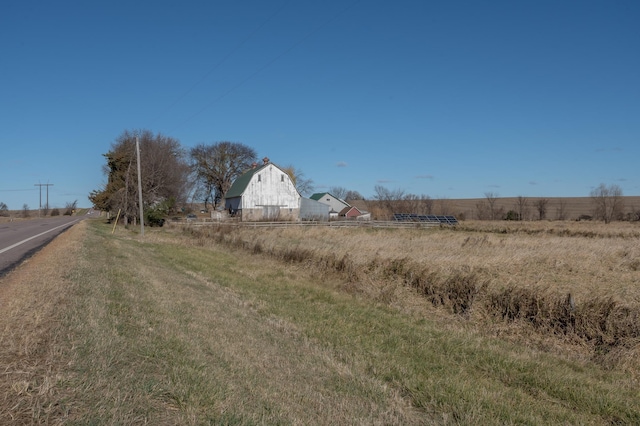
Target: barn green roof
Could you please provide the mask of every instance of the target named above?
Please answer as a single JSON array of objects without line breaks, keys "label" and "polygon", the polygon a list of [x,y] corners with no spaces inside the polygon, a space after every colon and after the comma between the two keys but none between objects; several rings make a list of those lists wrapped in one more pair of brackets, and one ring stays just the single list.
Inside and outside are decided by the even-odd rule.
[{"label": "barn green roof", "polygon": [[238,197],[242,196],[242,195],[250,182],[252,178],[259,170],[263,169],[266,165],[260,167],[256,167],[249,170],[237,178],[227,192],[225,196],[226,199]]},{"label": "barn green roof", "polygon": [[318,201],[326,194],[330,194],[326,192],[322,192],[324,193],[316,193],[312,194],[309,198],[313,200]]}]

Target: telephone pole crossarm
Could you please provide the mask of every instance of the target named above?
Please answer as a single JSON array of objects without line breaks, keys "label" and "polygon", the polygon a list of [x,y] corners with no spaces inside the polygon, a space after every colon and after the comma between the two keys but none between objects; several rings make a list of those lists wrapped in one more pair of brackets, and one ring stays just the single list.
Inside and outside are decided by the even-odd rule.
[{"label": "telephone pole crossarm", "polygon": [[46,186],[46,206],[47,210],[49,208],[48,193],[49,186],[53,186],[54,185],[49,183],[45,184],[37,183],[39,184],[34,184],[34,186],[39,186],[40,188],[39,210],[39,217],[42,207],[42,186]]}]

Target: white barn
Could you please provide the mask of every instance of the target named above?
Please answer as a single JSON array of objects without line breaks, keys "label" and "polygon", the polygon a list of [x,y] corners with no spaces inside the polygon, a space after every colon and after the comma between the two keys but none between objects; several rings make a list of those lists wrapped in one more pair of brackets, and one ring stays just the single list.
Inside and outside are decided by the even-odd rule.
[{"label": "white barn", "polygon": [[251,221],[268,220],[272,221],[281,220],[286,221],[299,220],[300,216],[301,196],[287,173],[274,164],[270,163],[268,158],[264,158],[261,166],[254,165],[254,167],[236,179],[225,195],[225,209],[229,211],[232,216],[238,217],[243,221]]}]

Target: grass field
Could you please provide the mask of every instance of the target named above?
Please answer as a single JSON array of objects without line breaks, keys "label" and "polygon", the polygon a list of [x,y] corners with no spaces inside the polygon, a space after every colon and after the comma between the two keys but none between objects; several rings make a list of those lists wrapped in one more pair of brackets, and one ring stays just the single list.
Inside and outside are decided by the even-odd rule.
[{"label": "grass field", "polygon": [[[640,337],[640,228],[637,223],[620,222],[609,225],[587,222],[479,222],[467,221],[454,228],[390,229],[282,228],[270,230],[211,228],[193,232],[205,241],[212,240],[258,252],[314,270],[316,274],[339,273],[350,292],[392,305],[401,311],[411,309],[417,294],[447,312],[460,315],[471,322],[523,338],[529,344],[536,338],[542,346],[561,344],[571,352],[578,351],[585,356],[597,359],[605,365],[627,365],[635,371],[639,363],[637,351]],[[407,288],[414,292],[406,297]]]},{"label": "grass field", "polygon": [[[640,420],[640,391],[637,364],[637,336],[614,334],[619,339],[605,346],[578,332],[587,305],[613,298],[610,315],[633,314],[638,301],[637,228],[625,227],[504,229],[493,225],[470,224],[455,230],[372,230],[285,229],[242,231],[225,228],[198,232],[193,228],[149,229],[144,237],[120,228],[112,235],[110,226],[99,221],[82,221],[0,282],[0,423],[31,424],[638,424]],[[502,291],[526,287],[539,305],[571,291],[575,298],[573,330],[539,326],[526,317],[494,315],[493,307]],[[621,324],[608,317],[601,319],[601,338],[607,338],[608,324]]]}]

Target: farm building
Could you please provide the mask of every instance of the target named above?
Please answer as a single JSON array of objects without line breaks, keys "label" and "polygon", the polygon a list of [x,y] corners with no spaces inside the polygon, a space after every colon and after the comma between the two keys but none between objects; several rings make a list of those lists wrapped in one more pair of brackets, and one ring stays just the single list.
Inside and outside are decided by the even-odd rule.
[{"label": "farm building", "polygon": [[243,221],[276,220],[299,220],[300,216],[301,196],[287,173],[265,158],[261,166],[256,165],[236,179],[225,195],[225,209],[238,218]]},{"label": "farm building", "polygon": [[369,220],[371,219],[370,214],[349,204],[345,201],[327,192],[322,193],[316,193],[311,195],[310,199],[314,200],[327,205],[330,207],[329,215],[330,219],[350,219]]},{"label": "farm building", "polygon": [[370,220],[370,213],[360,211],[357,207],[353,206],[345,207],[345,208],[339,212],[339,217],[347,219]]},{"label": "farm building", "polygon": [[322,193],[315,193],[309,197],[311,199],[330,206],[330,211],[335,212],[335,216],[346,207],[351,207],[348,203],[341,199],[327,192]]},{"label": "farm building", "polygon": [[225,197],[225,208],[232,216],[244,221],[296,221],[301,220],[328,221],[330,207],[315,200],[301,197],[289,175],[283,170],[265,158],[262,166],[256,165],[235,180]]},{"label": "farm building", "polygon": [[325,222],[330,219],[330,207],[327,205],[319,202],[315,200],[303,197],[301,198],[300,219],[304,221],[316,221]]}]

